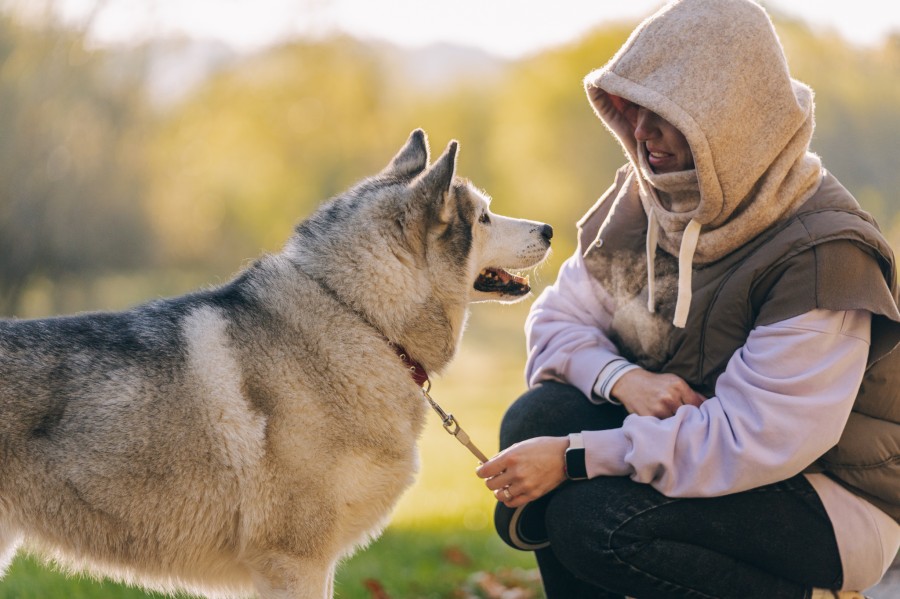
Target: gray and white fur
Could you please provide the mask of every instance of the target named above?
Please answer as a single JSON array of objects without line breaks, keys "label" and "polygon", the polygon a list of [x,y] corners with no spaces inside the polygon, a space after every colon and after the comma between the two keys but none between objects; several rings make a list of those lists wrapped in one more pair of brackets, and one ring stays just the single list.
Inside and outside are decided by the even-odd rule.
[{"label": "gray and white fur", "polygon": [[[49,319],[0,321],[0,571],[8,565],[20,544],[74,571],[85,571],[164,591],[184,590],[210,597],[331,598],[336,562],[381,533],[398,498],[412,482],[417,469],[416,441],[422,430],[427,406],[394,346],[401,346],[430,373],[439,373],[453,357],[464,329],[468,303],[483,300],[518,301],[528,290],[522,279],[499,269],[531,268],[547,256],[552,232],[548,225],[491,214],[487,197],[456,175],[456,141],[430,167],[426,136],[418,129],[384,170],[328,202],[298,227],[281,252],[264,256],[226,285],[113,313],[93,313]],[[494,283],[484,286],[484,268]]]}]

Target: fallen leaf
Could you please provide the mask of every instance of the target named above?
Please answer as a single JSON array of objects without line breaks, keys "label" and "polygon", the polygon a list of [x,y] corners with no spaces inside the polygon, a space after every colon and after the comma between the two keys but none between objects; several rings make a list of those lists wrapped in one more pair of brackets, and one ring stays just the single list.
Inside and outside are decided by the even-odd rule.
[{"label": "fallen leaf", "polygon": [[456,593],[455,598],[462,599],[538,599],[543,596],[540,574],[537,569],[527,570],[516,568],[501,568],[494,572],[476,572],[470,575],[462,589]]},{"label": "fallen leaf", "polygon": [[390,597],[382,585],[378,580],[372,578],[363,580],[363,584],[370,594],[371,599],[390,599]]},{"label": "fallen leaf", "polygon": [[472,564],[472,560],[462,549],[457,546],[448,546],[443,551],[443,556],[446,561],[454,565],[463,566],[469,566]]}]

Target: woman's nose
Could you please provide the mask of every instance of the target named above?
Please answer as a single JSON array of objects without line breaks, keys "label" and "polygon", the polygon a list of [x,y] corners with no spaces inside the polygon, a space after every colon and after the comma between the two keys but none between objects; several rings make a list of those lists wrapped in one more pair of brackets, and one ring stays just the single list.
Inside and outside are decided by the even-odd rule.
[{"label": "woman's nose", "polygon": [[637,116],[634,133],[635,139],[639,142],[644,142],[654,137],[658,131],[653,118],[654,114],[645,109],[640,109]]}]

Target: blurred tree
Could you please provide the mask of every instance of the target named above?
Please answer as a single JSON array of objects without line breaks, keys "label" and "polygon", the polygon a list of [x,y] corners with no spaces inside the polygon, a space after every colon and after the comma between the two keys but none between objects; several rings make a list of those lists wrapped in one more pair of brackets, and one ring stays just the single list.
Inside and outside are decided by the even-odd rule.
[{"label": "blurred tree", "polygon": [[798,21],[784,20],[777,23],[794,77],[808,83],[816,92],[816,131],[812,144],[812,149],[821,155],[824,163],[874,216],[884,225],[888,225],[900,209],[900,162],[896,151],[900,137],[900,57],[898,36],[888,39],[880,47],[868,48],[856,47],[832,33],[815,33]]},{"label": "blurred tree", "polygon": [[[470,75],[456,73],[452,83],[434,84],[441,79],[433,73],[425,84],[411,75],[396,51],[346,38],[284,45],[251,57],[211,80],[169,118],[159,132],[149,208],[170,260],[183,265],[210,266],[210,256],[221,270],[282,243],[294,222],[323,200],[381,167],[411,128],[424,126],[437,153],[451,137],[461,140],[460,171],[493,196],[496,210],[552,223],[560,233],[550,270],[574,248],[574,222],[607,187],[616,168],[625,162],[621,150],[590,110],[580,83],[585,74],[605,63],[628,37],[631,24],[612,24],[597,30],[575,43]],[[900,126],[896,53],[866,51],[791,21],[777,22],[795,74],[818,89],[819,123],[814,145],[829,166],[876,216],[889,221],[899,209],[888,193],[900,171],[890,167],[893,130]]]},{"label": "blurred tree", "polygon": [[148,261],[141,196],[142,182],[139,165],[142,133],[137,124],[141,110],[139,80],[122,70],[114,74],[104,54],[85,50],[83,34],[63,28],[49,18],[40,26],[24,25],[5,14],[0,14],[0,229],[0,313],[11,314],[28,282],[35,277],[89,277],[110,269],[121,269]]},{"label": "blurred tree", "polygon": [[[574,223],[607,187],[616,168],[625,162],[621,150],[591,111],[580,82],[587,73],[605,63],[626,39],[632,24],[609,24],[568,45],[508,63],[455,48],[405,50],[344,37],[287,43],[241,57],[215,71],[177,103],[157,107],[151,119],[143,105],[143,71],[132,47],[86,52],[83,35],[48,21],[40,27],[25,27],[4,16],[0,24],[0,307],[7,312],[25,285],[39,275],[58,277],[68,273],[85,281],[114,269],[145,268],[155,260],[163,270],[182,268],[225,275],[263,251],[278,249],[296,221],[357,180],[380,170],[414,127],[425,128],[436,155],[452,137],[461,140],[460,173],[491,194],[498,212],[549,222],[557,229],[556,253],[544,272],[551,272],[575,247]],[[900,47],[897,37],[878,49],[857,48],[830,34],[812,32],[803,23],[775,18],[793,73],[817,89],[818,125],[813,144],[825,163],[885,226],[900,221],[900,202],[893,191],[900,187],[895,148],[900,128]]]},{"label": "blurred tree", "polygon": [[284,45],[249,59],[209,81],[160,125],[154,145],[153,175],[147,205],[155,228],[161,237],[167,263],[185,266],[202,265],[233,268],[242,260],[281,246],[297,219],[357,179],[380,170],[404,141],[409,132],[397,127],[385,102],[382,67],[364,45],[347,38],[324,43]]},{"label": "blurred tree", "polygon": [[518,211],[522,216],[551,223],[559,234],[555,245],[554,262],[560,261],[574,250],[575,222],[610,185],[615,170],[625,162],[623,152],[591,110],[581,83],[587,73],[605,63],[625,40],[630,30],[628,26],[610,26],[598,31],[571,45],[528,58],[513,66],[493,100],[494,110],[489,143],[491,147],[492,184],[515,202]]}]

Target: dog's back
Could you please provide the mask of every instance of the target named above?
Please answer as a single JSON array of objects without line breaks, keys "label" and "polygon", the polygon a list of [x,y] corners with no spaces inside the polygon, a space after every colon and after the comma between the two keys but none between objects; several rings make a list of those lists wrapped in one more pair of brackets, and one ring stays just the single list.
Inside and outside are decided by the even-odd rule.
[{"label": "dog's back", "polygon": [[[0,444],[4,458],[0,463],[0,506],[5,506],[2,527],[19,529],[33,542],[76,566],[79,556],[89,556],[103,568],[130,579],[131,568],[157,570],[160,576],[170,577],[173,569],[198,560],[200,545],[203,551],[235,544],[235,530],[221,530],[221,522],[233,522],[237,508],[220,443],[214,437],[227,433],[211,413],[225,405],[218,393],[208,393],[198,375],[197,360],[204,357],[197,350],[204,337],[224,333],[215,327],[230,290],[223,289],[178,299],[156,302],[122,313],[99,313],[43,320],[0,322]],[[253,414],[239,409],[233,416],[240,424],[242,438],[252,428]],[[257,425],[258,443],[261,449],[262,429]]]}]

